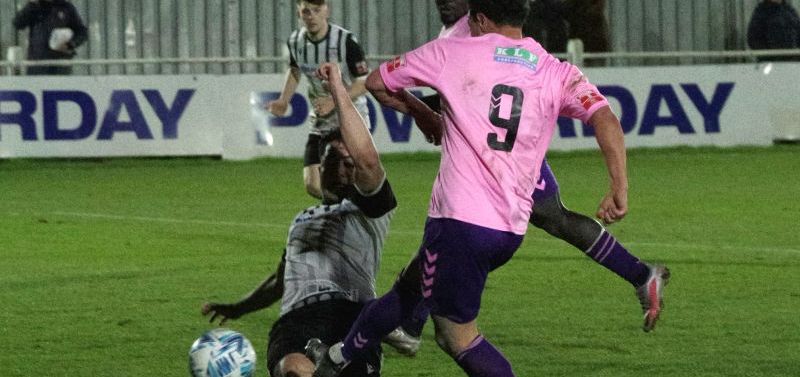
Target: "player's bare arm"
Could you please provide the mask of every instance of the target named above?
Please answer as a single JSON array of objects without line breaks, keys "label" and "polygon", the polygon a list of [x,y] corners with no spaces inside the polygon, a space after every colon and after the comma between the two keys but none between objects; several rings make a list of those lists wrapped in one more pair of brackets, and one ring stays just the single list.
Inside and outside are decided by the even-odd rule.
[{"label": "player's bare arm", "polygon": [[433,110],[424,102],[406,90],[396,93],[406,104],[409,109],[409,113],[415,120],[417,126],[426,138],[427,142],[440,146],[443,133],[443,121],[441,115],[437,112]]},{"label": "player's bare arm", "polygon": [[291,67],[287,72],[283,88],[280,96],[277,100],[269,102],[267,105],[267,110],[275,116],[282,116],[286,114],[291,97],[295,92],[300,80],[301,74],[298,67]]},{"label": "player's bare arm", "polygon": [[415,119],[417,125],[426,137],[428,141],[436,145],[440,145],[442,134],[442,119],[440,115],[434,111],[418,98],[407,91],[403,90],[393,93],[387,90],[384,83],[379,70],[374,70],[368,77],[366,81],[366,87],[375,98],[383,105],[388,106],[398,111],[412,115]]},{"label": "player's bare arm", "polygon": [[367,78],[366,83],[366,88],[381,104],[392,108],[403,113],[409,113],[410,111],[405,101],[400,97],[392,93],[386,88],[379,70],[373,70]]},{"label": "player's bare arm", "polygon": [[371,136],[362,118],[351,101],[349,94],[343,83],[338,65],[330,63],[325,63],[317,70],[320,77],[327,81],[330,92],[337,108],[342,138],[355,165],[355,185],[363,192],[372,192],[379,188],[385,178],[385,172],[380,161],[378,153]]},{"label": "player's bare arm", "polygon": [[610,187],[609,191],[600,203],[596,216],[607,224],[610,224],[623,219],[627,212],[627,201],[628,185],[624,136],[619,120],[610,107],[606,106],[594,112],[588,123],[594,126],[596,139],[604,156],[610,179]]},{"label": "player's bare arm", "polygon": [[279,265],[276,271],[262,282],[258,287],[241,300],[235,303],[216,303],[206,302],[201,307],[201,314],[211,316],[208,322],[213,323],[219,318],[219,325],[223,325],[228,319],[237,319],[246,314],[263,309],[270,306],[282,298],[284,287],[283,282],[285,267],[284,259],[285,254],[283,254]]},{"label": "player's bare arm", "polygon": [[351,100],[355,100],[359,97],[367,93],[366,84],[366,77],[361,77],[354,79],[348,91],[349,96]]}]

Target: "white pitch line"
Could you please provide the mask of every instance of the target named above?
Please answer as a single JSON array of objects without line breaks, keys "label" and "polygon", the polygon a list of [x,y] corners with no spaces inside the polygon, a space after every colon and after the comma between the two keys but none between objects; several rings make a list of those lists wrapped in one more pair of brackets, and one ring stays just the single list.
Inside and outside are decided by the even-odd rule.
[{"label": "white pitch line", "polygon": [[627,243],[634,246],[638,245],[648,247],[676,248],[697,249],[737,250],[759,252],[763,251],[770,252],[783,252],[800,253],[800,249],[773,247],[736,246],[726,245],[714,245],[692,244],[653,243],[648,242],[632,242]]},{"label": "white pitch line", "polygon": [[73,217],[96,218],[115,220],[128,221],[153,222],[170,223],[198,224],[205,225],[225,226],[248,227],[287,228],[283,225],[267,223],[250,223],[242,222],[220,221],[185,219],[168,218],[119,215],[95,213],[69,212],[58,212],[50,212],[55,215]]},{"label": "white pitch line", "polygon": [[[800,253],[800,249],[776,247],[735,246],[729,245],[715,245],[688,243],[666,243],[640,242],[632,241],[630,242],[621,242],[624,246],[633,248],[641,246],[641,247],[671,249],[682,249],[719,250],[742,251],[749,252],[777,252]],[[537,242],[548,242],[565,244],[565,241],[552,237],[536,236],[526,237]]]},{"label": "white pitch line", "polygon": [[[56,211],[50,213],[58,216],[94,218],[124,221],[154,222],[183,224],[194,224],[218,226],[248,227],[263,228],[274,228],[287,230],[288,224],[266,223],[255,223],[224,221],[201,220],[153,217],[135,216],[93,213]],[[391,233],[422,235],[422,230],[418,231],[414,231],[392,230]]]},{"label": "white pitch line", "polygon": [[[197,220],[156,217],[133,216],[95,213],[69,212],[57,211],[50,213],[60,216],[92,218],[96,218],[125,221],[133,221],[148,222],[198,224],[204,225],[223,226],[266,228],[286,229],[287,224],[265,223],[254,223],[227,221]],[[712,245],[689,243],[665,243],[643,242],[623,242],[626,246],[637,247],[635,246],[662,248],[667,249],[691,249],[714,250],[724,250],[754,252],[777,252],[800,253],[800,249],[791,248],[773,247],[735,246],[729,245]],[[548,242],[556,242],[563,243],[563,241],[550,237],[529,236],[528,239],[535,239],[537,243],[541,241]],[[397,234],[422,235],[422,229],[416,231],[392,229],[390,233]],[[14,212],[8,213],[17,216],[21,214]]]}]

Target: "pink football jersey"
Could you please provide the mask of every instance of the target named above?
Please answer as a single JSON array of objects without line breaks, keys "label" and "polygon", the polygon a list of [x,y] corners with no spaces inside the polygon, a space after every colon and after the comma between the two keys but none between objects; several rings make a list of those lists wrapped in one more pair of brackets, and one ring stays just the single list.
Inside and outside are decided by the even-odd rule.
[{"label": "pink football jersey", "polygon": [[466,15],[461,18],[449,28],[443,27],[439,34],[438,38],[465,38],[471,36],[469,26],[468,19],[468,15]]},{"label": "pink football jersey", "polygon": [[440,169],[434,184],[428,216],[436,218],[450,218],[489,228],[521,234],[525,233],[532,206],[532,194],[542,160],[549,145],[559,114],[587,121],[596,110],[607,105],[607,101],[585,78],[579,69],[571,64],[558,61],[531,38],[513,39],[494,33],[478,37],[437,39],[381,65],[380,74],[387,89],[394,91],[415,86],[428,86],[439,92],[442,98],[445,127],[443,139]]}]

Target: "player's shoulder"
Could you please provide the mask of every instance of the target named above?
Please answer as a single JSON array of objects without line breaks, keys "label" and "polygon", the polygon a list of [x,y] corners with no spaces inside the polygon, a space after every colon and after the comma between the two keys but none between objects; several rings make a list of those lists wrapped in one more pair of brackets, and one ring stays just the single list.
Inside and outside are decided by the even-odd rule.
[{"label": "player's shoulder", "polygon": [[330,22],[329,25],[331,31],[340,31],[344,32],[353,33],[350,30],[338,24]]},{"label": "player's shoulder", "polygon": [[340,25],[333,23],[329,23],[330,28],[329,33],[341,33],[342,37],[345,38],[355,38],[354,33],[350,30]]},{"label": "player's shoulder", "polygon": [[304,38],[305,34],[307,31],[305,27],[301,27],[301,28],[296,29],[291,32],[288,38],[289,42],[295,42],[301,39],[302,38]]},{"label": "player's shoulder", "polygon": [[474,41],[469,40],[472,38],[437,38],[429,41],[425,43],[420,47],[447,49],[463,47],[464,46],[474,46]]},{"label": "player's shoulder", "polygon": [[549,69],[568,69],[572,64],[567,61],[560,60],[548,51],[537,41],[529,37],[526,37],[526,48],[538,57],[539,65],[540,65]]}]

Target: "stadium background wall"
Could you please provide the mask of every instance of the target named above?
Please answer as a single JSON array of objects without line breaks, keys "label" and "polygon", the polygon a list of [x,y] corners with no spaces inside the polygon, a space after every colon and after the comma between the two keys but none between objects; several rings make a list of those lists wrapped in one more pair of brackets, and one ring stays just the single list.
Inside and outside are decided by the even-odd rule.
[{"label": "stadium background wall", "polygon": [[[260,156],[300,157],[306,139],[309,104],[305,95],[305,79],[293,98],[291,108],[286,117],[276,118],[266,115],[264,102],[277,97],[284,78],[283,74],[241,74],[237,75],[176,75],[69,77],[0,77],[0,158],[217,155],[227,159],[247,159]],[[776,63],[768,65],[735,64],[676,67],[646,67],[586,68],[586,73],[608,98],[612,108],[620,116],[628,147],[770,145],[781,125],[795,125],[800,116],[800,98],[794,95],[796,78],[800,76],[800,64]],[[434,151],[439,149],[426,143],[410,117],[380,106],[370,97],[369,108],[375,142],[382,152]],[[569,119],[559,119],[551,147],[555,150],[596,149],[591,127]]]},{"label": "stadium background wall", "polygon": [[[298,23],[293,0],[73,0],[90,29],[89,43],[78,50],[78,58],[91,59],[173,57],[233,57],[284,56],[285,40]],[[608,0],[607,17],[610,24],[612,48],[616,52],[694,50],[744,50],[747,23],[758,0]],[[433,0],[332,0],[332,20],[354,31],[369,56],[390,55],[410,49],[434,37],[439,32],[440,24]],[[275,73],[283,71],[285,65],[278,63],[217,64],[166,64],[77,67],[74,73],[95,75],[142,74],[199,74]],[[16,32],[10,22],[16,10],[29,0],[0,0],[0,50],[4,54],[8,46],[25,46],[27,31]],[[665,60],[644,59],[608,62],[613,65],[680,64],[726,62],[707,58],[673,58]]]}]

